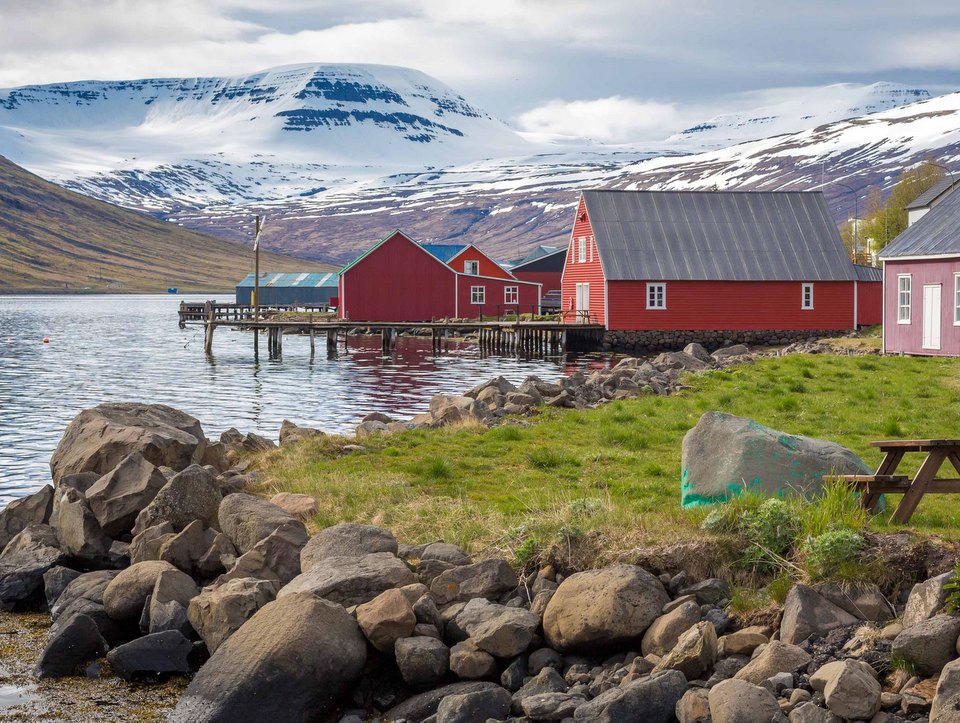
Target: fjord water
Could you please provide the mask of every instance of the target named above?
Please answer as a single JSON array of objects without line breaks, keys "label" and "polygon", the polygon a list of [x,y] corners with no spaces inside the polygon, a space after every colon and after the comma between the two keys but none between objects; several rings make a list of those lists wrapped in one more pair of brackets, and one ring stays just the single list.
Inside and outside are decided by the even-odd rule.
[{"label": "fjord water", "polygon": [[349,432],[366,412],[382,411],[402,419],[426,410],[430,397],[437,393],[458,394],[499,373],[516,383],[532,373],[553,381],[561,372],[563,360],[530,360],[481,356],[475,345],[452,345],[450,353],[432,357],[429,339],[401,339],[396,353],[384,358],[377,337],[352,337],[345,351],[342,343],[335,358],[328,358],[323,338],[318,338],[314,360],[310,360],[308,338],[285,336],[282,360],[267,359],[265,335],[261,335],[259,362],[254,360],[252,334],[223,328],[217,330],[211,359],[203,354],[203,330],[194,326],[181,331],[177,324],[177,306],[184,296],[130,295],[61,296],[0,296],[0,506],[49,482],[49,459],[69,421],[81,410],[104,402],[132,401],[169,404],[197,417],[210,438],[231,427],[276,438],[282,419],[332,432]]}]

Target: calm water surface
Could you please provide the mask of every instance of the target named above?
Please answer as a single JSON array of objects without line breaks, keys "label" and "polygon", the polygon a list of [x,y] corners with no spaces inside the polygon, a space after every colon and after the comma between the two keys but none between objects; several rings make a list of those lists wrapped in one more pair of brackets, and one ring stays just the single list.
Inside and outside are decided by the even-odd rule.
[{"label": "calm water surface", "polygon": [[560,359],[536,360],[481,356],[476,346],[462,345],[439,357],[430,356],[430,340],[401,339],[395,355],[383,357],[378,337],[350,339],[348,349],[341,345],[335,358],[327,358],[324,339],[318,339],[316,356],[311,363],[307,337],[284,337],[282,360],[268,360],[263,334],[259,362],[254,360],[251,334],[222,328],[217,331],[212,359],[203,354],[203,332],[198,328],[178,329],[176,312],[179,302],[191,296],[0,296],[0,506],[49,482],[49,459],[66,425],[81,410],[107,401],[137,401],[169,404],[198,417],[211,438],[229,427],[261,433],[275,440],[283,418],[331,432],[350,431],[365,413],[379,411],[405,418],[425,410],[432,394],[459,393],[498,373],[517,383],[530,373],[550,380],[587,362]]}]

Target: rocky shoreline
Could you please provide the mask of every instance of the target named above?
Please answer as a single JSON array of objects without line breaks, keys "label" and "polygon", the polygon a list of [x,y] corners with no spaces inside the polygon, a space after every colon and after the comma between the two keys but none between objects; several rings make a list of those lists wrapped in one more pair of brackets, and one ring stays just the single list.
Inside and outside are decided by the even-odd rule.
[{"label": "rocky shoreline", "polygon": [[[592,570],[564,570],[548,565],[518,573],[505,559],[473,559],[467,551],[441,541],[409,545],[384,528],[344,522],[311,534],[304,523],[316,513],[316,502],[305,495],[280,494],[269,502],[250,493],[256,485],[239,452],[273,447],[273,441],[233,431],[209,441],[195,418],[162,405],[108,404],[83,412],[71,423],[51,461],[52,484],[0,511],[0,606],[33,631],[34,649],[9,649],[20,662],[6,679],[24,685],[28,655],[43,703],[51,712],[50,692],[92,684],[109,685],[130,715],[138,699],[158,719],[177,698],[167,720],[418,721],[465,723],[476,721],[677,721],[682,723],[954,721],[960,719],[960,618],[950,611],[954,559],[937,562],[943,572],[891,597],[873,583],[793,585],[782,605],[754,626],[730,613],[731,590],[722,578],[695,579],[680,566],[620,564]],[[753,360],[749,350],[706,351],[690,348],[551,385],[532,379],[511,390],[497,378],[460,397],[435,400],[429,414],[406,423],[367,418],[357,435],[466,422],[494,423],[505,414],[532,413],[541,404],[581,408],[645,394],[667,394],[680,388],[682,371],[703,371]],[[108,704],[102,717],[88,707],[49,713],[82,720],[123,720]],[[285,423],[279,441],[291,445],[322,432]],[[38,613],[52,622],[44,637]]]}]

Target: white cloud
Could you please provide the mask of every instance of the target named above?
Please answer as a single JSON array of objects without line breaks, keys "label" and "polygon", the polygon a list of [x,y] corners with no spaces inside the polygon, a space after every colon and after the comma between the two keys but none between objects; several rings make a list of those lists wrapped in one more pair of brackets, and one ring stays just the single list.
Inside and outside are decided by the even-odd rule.
[{"label": "white cloud", "polygon": [[591,100],[577,100],[573,101],[553,100],[523,113],[516,119],[520,130],[531,133],[587,138],[608,143],[623,143],[662,139],[683,127],[684,117],[675,105],[615,96]]}]

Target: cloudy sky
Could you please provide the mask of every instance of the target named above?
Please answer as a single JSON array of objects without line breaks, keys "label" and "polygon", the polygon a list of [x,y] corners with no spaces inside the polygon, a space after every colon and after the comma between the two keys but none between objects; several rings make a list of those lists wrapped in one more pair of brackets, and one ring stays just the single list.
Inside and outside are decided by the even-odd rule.
[{"label": "cloudy sky", "polygon": [[371,0],[0,0],[0,87],[71,80],[243,74],[277,65],[311,62],[380,63],[415,67],[440,79],[483,108],[524,130],[588,135],[606,141],[663,135],[721,111],[761,105],[780,88],[846,82],[894,81],[943,91],[960,88],[960,7],[955,0],[926,0],[921,3],[878,0]]}]

